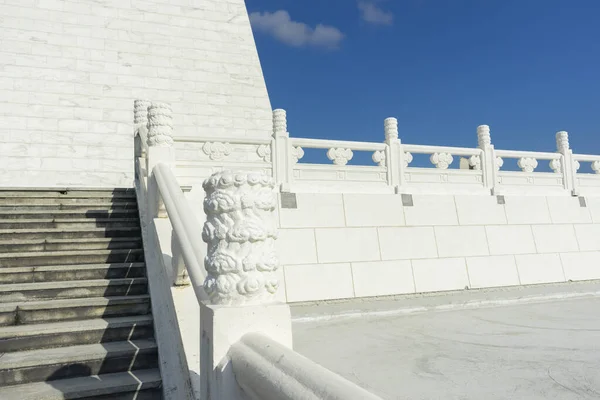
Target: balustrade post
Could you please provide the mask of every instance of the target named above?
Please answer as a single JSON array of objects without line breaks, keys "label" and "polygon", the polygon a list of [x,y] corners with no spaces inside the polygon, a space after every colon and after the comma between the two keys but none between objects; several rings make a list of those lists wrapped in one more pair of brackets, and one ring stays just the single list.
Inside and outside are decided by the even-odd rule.
[{"label": "balustrade post", "polygon": [[563,182],[564,188],[570,192],[574,196],[578,195],[577,181],[576,174],[580,166],[580,162],[573,160],[573,153],[570,148],[568,136],[568,132],[564,131],[558,131],[556,135],[557,152],[562,154],[561,165],[561,170],[563,177]]},{"label": "balustrade post", "polygon": [[152,217],[166,218],[167,214],[161,199],[158,187],[153,172],[154,167],[159,163],[164,163],[174,168],[175,155],[174,150],[172,111],[170,105],[165,103],[152,103],[148,108],[148,119],[147,128],[148,136],[147,140],[148,148],[147,161],[148,187],[149,215]]},{"label": "balustrade post", "polygon": [[398,127],[398,122],[396,118],[391,117],[384,119],[384,129],[386,149],[386,159],[388,184],[393,188],[395,193],[399,193],[401,187],[405,186],[404,163],[404,154],[399,136]]},{"label": "balustrade post", "polygon": [[282,109],[277,109],[273,111],[273,138],[272,142],[273,162],[273,174],[281,192],[290,192],[292,179],[293,157],[292,152],[296,149],[292,149],[287,128],[287,122],[286,111]]},{"label": "balustrade post", "polygon": [[489,190],[491,195],[496,195],[500,194],[498,186],[498,172],[502,163],[501,160],[498,160],[495,154],[494,146],[492,145],[491,140],[490,127],[487,125],[481,125],[477,127],[478,147],[484,153],[482,154],[483,158],[481,161],[481,165],[483,176],[484,186]]},{"label": "balustrade post", "polygon": [[289,305],[278,301],[277,294],[279,283],[279,263],[275,249],[275,242],[277,235],[277,225],[275,214],[277,199],[274,179],[264,173],[223,171],[214,174],[204,182],[205,198],[204,207],[207,217],[202,236],[207,245],[205,264],[207,272],[204,288],[209,300],[200,304],[201,334],[201,398],[238,400],[242,398],[232,370],[231,363],[227,355],[231,346],[240,340],[245,334],[253,332],[261,333],[288,347],[292,347],[291,317]]},{"label": "balustrade post", "polygon": [[147,138],[148,110],[152,103],[148,100],[138,99],[134,101],[134,132],[135,154],[136,157],[146,157]]}]

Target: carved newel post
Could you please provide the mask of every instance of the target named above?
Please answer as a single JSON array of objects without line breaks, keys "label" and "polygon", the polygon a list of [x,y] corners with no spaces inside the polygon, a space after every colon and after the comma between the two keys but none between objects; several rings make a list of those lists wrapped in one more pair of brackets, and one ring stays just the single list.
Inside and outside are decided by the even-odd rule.
[{"label": "carved newel post", "polygon": [[477,159],[477,156],[471,157],[469,161],[470,165],[482,170],[485,187],[490,190],[491,195],[501,194],[498,187],[498,172],[503,164],[503,160],[495,155],[495,151],[491,140],[490,127],[487,125],[481,125],[477,127],[478,148],[482,150],[482,159]]},{"label": "carved newel post", "polygon": [[262,304],[275,302],[275,295],[279,286],[279,281],[276,272],[279,266],[275,250],[275,240],[277,236],[277,229],[274,212],[277,205],[274,180],[265,174],[250,172],[231,172],[227,171],[214,174],[205,181],[203,186],[206,193],[204,208],[207,218],[203,231],[203,239],[207,244],[207,254],[205,258],[205,265],[208,275],[205,281],[205,290],[213,304],[231,305],[254,304]]},{"label": "carved newel post", "polygon": [[135,155],[139,157],[146,157],[147,137],[148,109],[152,103],[148,100],[139,99],[134,101],[134,127],[135,149]]},{"label": "carved newel post", "polygon": [[210,302],[202,302],[200,306],[201,318],[201,382],[202,398],[238,400],[242,398],[227,355],[231,346],[237,342],[247,333],[259,332],[288,347],[292,348],[291,319],[289,305],[277,301],[276,296],[279,285],[278,270],[279,264],[275,249],[275,242],[277,235],[277,223],[275,217],[277,202],[274,180],[266,174],[254,172],[237,172],[226,171],[213,174],[203,184],[206,194],[204,209],[207,217],[202,236],[207,245],[205,264],[207,275],[204,286]]},{"label": "carved newel post", "polygon": [[292,148],[287,130],[287,115],[285,110],[281,109],[277,109],[273,111],[273,134],[272,151],[274,155],[273,159],[274,165],[273,165],[275,179],[282,192],[287,192],[291,191],[292,173],[293,166],[303,155],[303,151],[300,147]]},{"label": "carved newel post", "polygon": [[395,192],[399,192],[401,187],[405,185],[405,169],[407,165],[405,161],[406,156],[402,150],[401,141],[399,140],[398,123],[397,119],[392,117],[384,119],[384,128],[385,142],[388,146],[385,155],[384,164],[381,164],[381,155],[376,152],[372,158],[381,165],[387,165],[388,169],[387,175],[388,177],[388,184],[394,188]]},{"label": "carved newel post", "polygon": [[550,166],[556,173],[563,173],[563,180],[565,189],[569,190],[573,196],[578,195],[577,182],[576,174],[581,164],[573,159],[573,153],[570,147],[568,135],[568,132],[564,131],[560,131],[556,133],[556,138],[557,152],[563,155],[560,161],[560,164],[556,163],[552,163],[556,160],[551,161]]}]

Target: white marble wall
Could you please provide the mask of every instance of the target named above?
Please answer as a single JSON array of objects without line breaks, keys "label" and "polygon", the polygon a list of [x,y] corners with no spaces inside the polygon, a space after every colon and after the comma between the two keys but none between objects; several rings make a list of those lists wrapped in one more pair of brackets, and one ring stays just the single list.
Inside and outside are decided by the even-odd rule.
[{"label": "white marble wall", "polygon": [[96,187],[133,186],[133,165],[132,108],[134,99],[143,98],[170,103],[173,107],[176,136],[231,137],[269,137],[272,131],[271,108],[244,2],[240,0],[116,0],[91,1],[59,0],[1,0],[0,6],[0,141],[0,187],[17,186],[43,187],[56,186],[79,186]]},{"label": "white marble wall", "polygon": [[600,279],[600,197],[586,197],[586,207],[582,207],[579,198],[567,196],[542,197],[528,196],[505,196],[503,205],[493,196],[465,195],[413,195],[413,207],[402,205],[401,196],[382,194],[297,194],[297,209],[279,209],[279,217],[281,228],[278,249],[284,269],[286,296],[288,302],[308,301],[438,291],[595,279]]}]

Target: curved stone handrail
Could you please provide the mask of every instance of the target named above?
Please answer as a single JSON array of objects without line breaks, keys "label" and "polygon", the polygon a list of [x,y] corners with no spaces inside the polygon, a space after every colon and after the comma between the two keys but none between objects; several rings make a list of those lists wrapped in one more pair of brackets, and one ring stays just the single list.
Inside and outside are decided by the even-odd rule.
[{"label": "curved stone handrail", "polygon": [[237,382],[247,396],[252,400],[294,400],[298,399],[311,400],[381,400],[381,398],[314,362],[294,351],[259,333],[248,333],[230,348],[228,355],[230,357]]}]

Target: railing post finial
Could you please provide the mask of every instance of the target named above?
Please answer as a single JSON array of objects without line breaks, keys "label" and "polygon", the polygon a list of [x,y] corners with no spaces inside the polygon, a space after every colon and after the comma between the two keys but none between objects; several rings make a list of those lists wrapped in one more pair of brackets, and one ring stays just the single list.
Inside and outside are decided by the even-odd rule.
[{"label": "railing post finial", "polygon": [[491,140],[490,127],[487,125],[481,125],[477,127],[478,145],[479,149],[484,149],[489,146],[491,145]]},{"label": "railing post finial", "polygon": [[173,125],[172,110],[170,105],[166,103],[152,103],[148,108],[148,147],[170,147],[174,144],[173,133]]},{"label": "railing post finial", "polygon": [[385,142],[389,144],[390,143],[399,140],[398,124],[398,120],[393,117],[389,117],[384,120],[384,126]]},{"label": "railing post finial", "polygon": [[287,112],[283,109],[275,109],[273,112],[273,132],[275,136],[279,134],[279,135],[283,134],[287,134]]},{"label": "railing post finial", "polygon": [[556,137],[557,151],[562,154],[565,154],[570,148],[568,134],[568,132],[564,131],[560,131],[556,133]]}]

